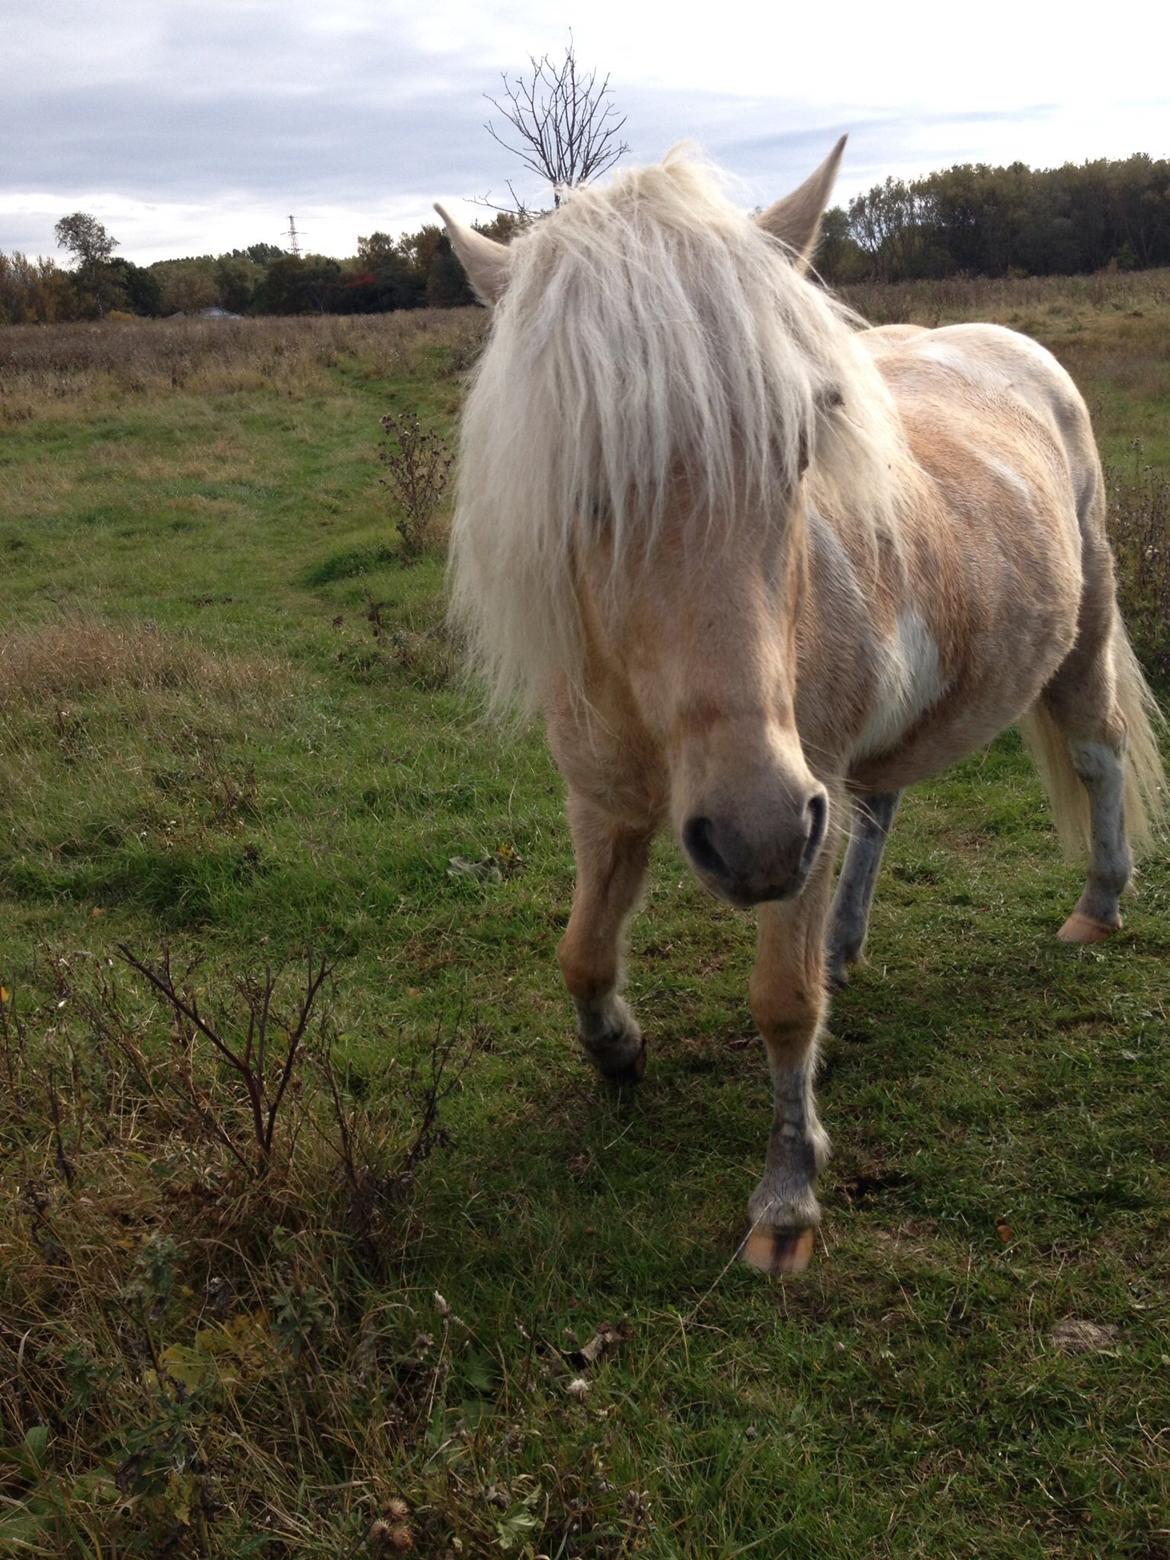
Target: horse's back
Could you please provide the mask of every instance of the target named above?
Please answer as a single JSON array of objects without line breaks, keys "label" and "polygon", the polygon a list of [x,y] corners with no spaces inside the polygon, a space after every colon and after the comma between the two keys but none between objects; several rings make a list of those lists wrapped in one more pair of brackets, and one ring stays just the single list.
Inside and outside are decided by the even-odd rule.
[{"label": "horse's back", "polygon": [[1027,336],[993,323],[963,323],[933,329],[911,326],[888,326],[862,332],[859,339],[874,357],[904,415],[914,417],[916,401],[952,406],[964,400],[974,407],[989,446],[1018,439],[1020,410],[1043,427],[1066,462],[1076,499],[1077,517],[1082,530],[1096,514],[1101,483],[1099,463],[1087,408],[1071,377],[1051,352]]}]

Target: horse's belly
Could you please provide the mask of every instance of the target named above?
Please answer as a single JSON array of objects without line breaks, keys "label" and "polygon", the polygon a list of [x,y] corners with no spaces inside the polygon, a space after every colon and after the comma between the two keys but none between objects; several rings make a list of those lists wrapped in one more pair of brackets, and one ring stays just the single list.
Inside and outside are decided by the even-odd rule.
[{"label": "horse's belly", "polygon": [[[1031,707],[1072,648],[1076,625],[1071,619],[1066,633],[1055,635],[1029,659],[1002,660],[998,666],[988,666],[981,677],[966,676],[950,687],[937,687],[935,699],[910,711],[900,728],[879,749],[857,750],[848,769],[852,784],[869,791],[897,790],[940,773],[990,742]],[[924,694],[930,687],[929,663],[915,687]]]}]

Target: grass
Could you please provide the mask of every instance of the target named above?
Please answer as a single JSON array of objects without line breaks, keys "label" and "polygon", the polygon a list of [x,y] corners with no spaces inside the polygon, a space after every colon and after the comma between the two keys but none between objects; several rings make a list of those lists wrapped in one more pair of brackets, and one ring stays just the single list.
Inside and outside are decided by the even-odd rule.
[{"label": "grass", "polygon": [[[448,435],[481,319],[462,313],[407,318],[0,332],[0,537],[9,625],[0,636],[0,1165],[0,1554],[80,1557],[446,1555],[1164,1557],[1170,1554],[1170,1173],[1165,1138],[1170,878],[1164,853],[1147,864],[1123,934],[1104,950],[1063,948],[1052,937],[1080,888],[1057,852],[1035,781],[1012,735],[907,800],[882,875],[867,967],[836,1004],[819,1098],[837,1150],[824,1182],[825,1240],[808,1278],[775,1286],[728,1262],[763,1149],[768,1089],[746,1007],[751,920],[709,901],[664,842],[632,937],[630,991],[653,1049],[637,1100],[605,1096],[577,1059],[552,956],[573,878],[558,779],[538,735],[508,742],[484,727],[453,673],[435,551],[405,566],[378,456],[382,416],[410,414]],[[1028,310],[1085,386],[1123,481],[1168,470],[1165,278],[1119,309],[1113,281],[991,298],[1004,317]],[[180,988],[235,1048],[273,970],[268,1070],[283,1065],[309,949],[335,962],[294,1058],[265,1174],[256,1165],[244,1075],[117,950],[157,968],[165,940]]]}]

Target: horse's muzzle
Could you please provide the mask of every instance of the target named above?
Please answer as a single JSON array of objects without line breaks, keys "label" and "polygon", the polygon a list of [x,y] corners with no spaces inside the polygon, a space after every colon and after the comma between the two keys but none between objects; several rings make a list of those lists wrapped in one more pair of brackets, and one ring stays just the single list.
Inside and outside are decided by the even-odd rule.
[{"label": "horse's muzzle", "polygon": [[788,829],[773,827],[758,839],[744,820],[723,816],[696,815],[688,819],[681,832],[683,846],[704,883],[719,897],[741,907],[794,897],[802,890],[826,835],[829,802],[823,787],[811,793]]}]

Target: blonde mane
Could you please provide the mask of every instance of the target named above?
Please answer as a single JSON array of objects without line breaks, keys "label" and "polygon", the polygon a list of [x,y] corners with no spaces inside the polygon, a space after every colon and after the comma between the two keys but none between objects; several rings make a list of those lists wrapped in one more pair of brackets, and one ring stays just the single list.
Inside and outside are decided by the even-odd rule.
[{"label": "blonde mane", "polygon": [[852,334],[858,321],[796,269],[788,252],[724,196],[715,169],[677,151],[658,165],[623,173],[605,188],[580,188],[512,244],[510,277],[464,409],[452,549],[452,614],[497,704],[537,708],[553,680],[580,685],[582,643],[574,560],[603,539],[614,591],[637,575],[668,511],[687,548],[734,544],[737,520],[784,524],[792,493],[806,465],[821,507],[888,522],[901,443],[884,384]]}]

